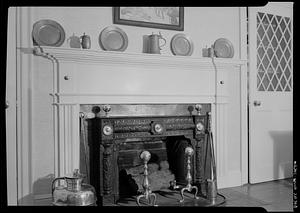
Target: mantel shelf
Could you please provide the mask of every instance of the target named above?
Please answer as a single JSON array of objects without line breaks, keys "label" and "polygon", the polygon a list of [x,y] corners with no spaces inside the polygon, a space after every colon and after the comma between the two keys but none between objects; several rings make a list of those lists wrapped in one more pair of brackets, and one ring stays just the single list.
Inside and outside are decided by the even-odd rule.
[{"label": "mantel shelf", "polygon": [[[54,58],[60,62],[67,61],[65,62],[88,63],[115,64],[121,64],[153,66],[181,67],[190,68],[209,67],[213,67],[212,59],[203,57],[179,56],[175,56],[155,54],[137,53],[133,53],[110,51],[102,51],[70,48],[50,47],[42,46],[44,47],[35,47],[34,50],[35,55],[49,56]],[[245,60],[241,60],[225,58],[214,58],[214,61],[217,66],[238,66],[245,65],[247,61]]]}]

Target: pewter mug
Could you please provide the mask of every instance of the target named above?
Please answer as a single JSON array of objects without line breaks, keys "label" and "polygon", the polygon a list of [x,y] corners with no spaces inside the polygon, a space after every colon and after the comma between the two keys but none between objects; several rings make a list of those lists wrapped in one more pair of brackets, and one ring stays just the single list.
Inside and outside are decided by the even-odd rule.
[{"label": "pewter mug", "polygon": [[80,36],[82,48],[85,49],[90,49],[91,45],[91,43],[90,36],[86,35],[85,36],[85,32],[83,36],[82,34],[81,38]]},{"label": "pewter mug", "polygon": [[[166,43],[166,39],[162,37],[161,33],[159,31],[159,34],[153,34],[152,32],[152,35],[148,36],[148,53],[159,54],[160,54],[161,47],[163,47]],[[160,44],[160,40],[161,38],[164,42],[161,46]]]},{"label": "pewter mug", "polygon": [[68,38],[67,41],[69,44],[71,48],[80,48],[81,46],[80,37],[76,36],[75,36],[74,32],[73,35]]}]

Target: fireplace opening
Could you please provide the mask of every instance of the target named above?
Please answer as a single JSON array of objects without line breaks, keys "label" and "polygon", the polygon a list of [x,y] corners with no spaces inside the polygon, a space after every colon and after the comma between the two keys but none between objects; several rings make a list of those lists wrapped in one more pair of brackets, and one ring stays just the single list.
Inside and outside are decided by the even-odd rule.
[{"label": "fireplace opening", "polygon": [[148,163],[148,177],[150,185],[150,189],[155,192],[165,189],[169,189],[174,181],[175,179],[177,185],[187,185],[186,176],[186,163],[185,148],[191,145],[191,141],[183,136],[170,136],[160,140],[150,141],[124,143],[124,145],[120,145],[120,149],[118,161],[119,173],[119,194],[121,199],[139,194],[143,192],[144,168],[143,162],[139,158],[139,154],[144,150],[150,151],[151,157]]},{"label": "fireplace opening", "polygon": [[94,115],[85,120],[85,125],[83,129],[85,133],[81,141],[81,150],[88,148],[84,153],[87,157],[82,157],[81,168],[86,171],[88,175],[87,182],[94,186],[97,194],[97,206],[115,205],[123,198],[136,196],[144,192],[143,186],[144,172],[144,165],[140,155],[142,151],[150,151],[151,157],[148,163],[148,177],[151,191],[159,193],[165,189],[169,189],[175,180],[177,185],[185,187],[189,181],[186,180],[187,174],[187,157],[185,153],[185,147],[190,146],[194,151],[193,156],[191,158],[191,168],[190,173],[192,177],[192,184],[198,187],[198,195],[202,193],[204,181],[208,178],[209,168],[206,164],[210,161],[207,152],[207,130],[209,127],[210,112],[211,108],[210,104],[195,105],[187,104],[170,104],[120,105],[117,104],[113,105],[81,105],[81,110],[87,114],[94,113]]}]

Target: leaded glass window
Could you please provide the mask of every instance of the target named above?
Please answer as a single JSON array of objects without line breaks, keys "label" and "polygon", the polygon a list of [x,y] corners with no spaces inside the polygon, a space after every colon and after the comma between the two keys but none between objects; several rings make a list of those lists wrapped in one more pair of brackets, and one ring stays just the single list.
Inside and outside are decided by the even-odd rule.
[{"label": "leaded glass window", "polygon": [[257,87],[258,91],[292,91],[292,49],[291,22],[290,18],[281,16],[258,12],[257,17],[257,83]]}]

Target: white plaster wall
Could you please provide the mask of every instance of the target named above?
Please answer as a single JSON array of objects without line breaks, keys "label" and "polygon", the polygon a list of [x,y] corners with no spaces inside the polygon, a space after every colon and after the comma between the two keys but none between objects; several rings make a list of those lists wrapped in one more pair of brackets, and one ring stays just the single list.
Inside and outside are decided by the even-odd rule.
[{"label": "white plaster wall", "polygon": [[[178,33],[184,33],[189,35],[194,44],[194,51],[193,56],[202,56],[202,48],[212,45],[216,39],[223,37],[229,39],[233,44],[236,52],[234,58],[239,58],[239,7],[184,7],[184,31],[178,31],[150,28],[121,25],[115,25],[124,30],[128,37],[128,47],[125,52],[132,52],[137,53],[142,52],[143,35],[147,35],[160,32],[167,41],[167,45],[162,48],[161,53],[165,55],[172,55],[170,48],[170,42],[173,36]],[[36,8],[32,8],[32,24],[41,19],[51,19],[57,21],[64,28],[66,35],[66,39],[70,37],[74,32],[76,36],[81,36],[85,32],[86,34],[91,36],[91,49],[102,50],[98,42],[99,34],[105,27],[113,25],[112,7],[60,7],[56,8],[46,7],[40,7]],[[68,43],[65,41],[62,47],[69,47]]]}]

